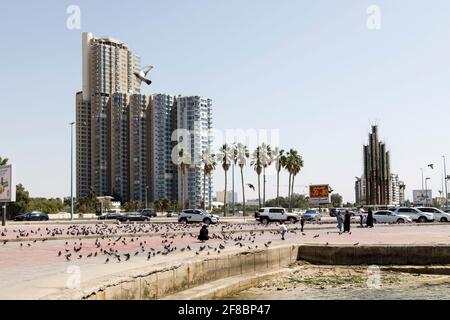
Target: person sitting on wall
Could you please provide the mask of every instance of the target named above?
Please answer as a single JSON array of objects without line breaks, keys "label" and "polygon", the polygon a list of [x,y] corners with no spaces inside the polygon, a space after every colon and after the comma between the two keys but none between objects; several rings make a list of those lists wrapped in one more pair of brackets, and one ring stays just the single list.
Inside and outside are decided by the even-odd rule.
[{"label": "person sitting on wall", "polygon": [[209,238],[208,233],[209,233],[208,229],[206,225],[203,225],[200,231],[198,238],[201,242],[205,242],[205,241],[209,240]]}]

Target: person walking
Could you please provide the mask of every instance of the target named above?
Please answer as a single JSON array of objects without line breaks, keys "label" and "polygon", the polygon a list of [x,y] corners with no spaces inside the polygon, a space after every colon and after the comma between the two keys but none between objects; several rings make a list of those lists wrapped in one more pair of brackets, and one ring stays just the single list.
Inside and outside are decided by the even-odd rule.
[{"label": "person walking", "polygon": [[372,209],[369,209],[368,212],[367,220],[366,222],[366,226],[370,228],[373,228],[373,214]]},{"label": "person walking", "polygon": [[304,228],[305,220],[303,216],[301,216],[300,222],[301,228],[301,232],[303,232]]},{"label": "person walking", "polygon": [[202,243],[208,240],[209,240],[209,233],[208,229],[206,225],[203,225],[200,231],[198,238]]},{"label": "person walking", "polygon": [[364,227],[363,223],[364,217],[364,212],[362,208],[359,208],[358,211],[358,213],[360,217],[360,227],[362,228]]},{"label": "person walking", "polygon": [[341,213],[338,211],[336,215],[337,223],[337,227],[339,231],[339,235],[340,234],[342,233],[343,225],[343,219]]},{"label": "person walking", "polygon": [[349,232],[350,234],[350,227],[351,217],[349,211],[347,210],[344,216],[344,231],[342,232],[346,233],[344,232]]},{"label": "person walking", "polygon": [[285,224],[284,223],[283,221],[280,226],[281,238],[281,240],[285,240],[285,235],[287,232],[287,228]]}]

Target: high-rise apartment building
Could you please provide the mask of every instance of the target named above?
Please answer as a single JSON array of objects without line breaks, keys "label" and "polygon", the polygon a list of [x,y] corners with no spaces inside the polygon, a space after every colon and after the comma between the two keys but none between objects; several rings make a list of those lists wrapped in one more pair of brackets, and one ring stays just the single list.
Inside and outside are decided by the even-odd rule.
[{"label": "high-rise apartment building", "polygon": [[[203,192],[206,188],[206,207],[212,200],[212,193],[213,189],[211,176],[205,177],[203,170],[202,156],[205,151],[212,146],[212,137],[211,133],[212,127],[212,100],[197,96],[179,96],[176,98],[177,114],[177,123],[179,132],[177,142],[182,142],[187,147],[185,151],[190,155],[191,163],[185,177],[182,177],[181,172],[178,172],[178,191],[179,199],[183,198],[189,207],[201,207],[203,200]],[[180,197],[182,192],[185,192],[184,197]]]},{"label": "high-rise apartment building", "polygon": [[[77,185],[77,197],[85,197],[93,186],[98,196],[113,196],[116,201],[126,202],[132,200],[146,200],[155,201],[162,198],[177,200],[181,199],[181,180],[185,183],[184,187],[186,203],[193,207],[200,207],[203,200],[204,181],[206,185],[207,197],[207,204],[211,203],[212,185],[211,178],[204,179],[201,155],[213,143],[209,133],[212,128],[211,107],[211,100],[196,96],[186,97],[163,94],[145,95],[140,93],[140,82],[136,75],[140,68],[140,58],[121,41],[110,38],[96,38],[90,33],[83,33],[82,44],[83,72],[82,91],[76,94]],[[185,179],[181,179],[177,165],[173,162],[172,155],[174,149],[181,141],[176,132],[189,132],[184,143],[190,144],[187,152],[191,155],[192,163]]]},{"label": "high-rise apartment building", "polygon": [[172,134],[177,128],[177,116],[175,100],[175,96],[164,94],[156,94],[152,96],[151,123],[150,127],[153,134],[150,140],[151,158],[151,182],[152,188],[150,196],[151,202],[162,198],[173,199],[178,199],[178,170],[172,159],[172,151],[177,142],[172,140]]},{"label": "high-rise apartment building", "polygon": [[[98,196],[113,195],[123,201],[134,199],[142,200],[147,182],[147,167],[148,151],[146,147],[146,120],[150,107],[150,98],[140,94],[140,84],[134,73],[139,71],[140,65],[140,58],[129,49],[127,45],[120,41],[112,38],[96,38],[90,33],[83,33],[82,40],[82,54],[83,72],[82,85],[83,91],[76,94],[77,142],[77,197],[87,196],[90,187],[94,187]],[[143,168],[137,175],[137,168]]]}]

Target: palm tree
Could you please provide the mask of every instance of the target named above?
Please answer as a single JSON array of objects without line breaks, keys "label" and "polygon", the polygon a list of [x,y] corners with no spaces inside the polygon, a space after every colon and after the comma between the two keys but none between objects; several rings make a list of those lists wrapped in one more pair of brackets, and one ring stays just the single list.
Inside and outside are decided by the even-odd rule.
[{"label": "palm tree", "polygon": [[250,155],[247,146],[246,146],[241,143],[236,144],[238,145],[233,146],[233,159],[235,163],[236,164],[240,167],[241,175],[242,192],[243,202],[243,216],[245,216],[246,209],[245,192],[245,186],[244,182],[243,169],[246,164],[248,159]]},{"label": "palm tree", "polygon": [[[206,177],[208,176],[210,177],[212,172],[216,169],[216,165],[217,165],[215,158],[215,154],[212,154],[210,149],[208,148],[204,153],[203,156],[204,168],[203,195],[203,209],[206,210]],[[210,202],[210,206],[211,208],[211,204]]]},{"label": "palm tree", "polygon": [[293,150],[295,149],[291,149],[287,152],[286,159],[286,165],[285,167],[289,174],[288,193],[289,211],[291,208],[290,209],[291,204],[291,197],[292,179],[292,175],[294,170],[295,162],[297,151]]},{"label": "palm tree", "polygon": [[7,165],[9,159],[0,157],[0,166],[4,166]]},{"label": "palm tree", "polygon": [[230,148],[227,144],[224,144],[219,150],[219,160],[221,161],[225,176],[225,180],[224,201],[224,207],[223,205],[224,212],[224,216],[226,216],[227,204],[227,172],[229,169],[232,162],[232,152]]},{"label": "palm tree", "polygon": [[251,163],[251,167],[252,165],[258,176],[258,194],[259,204],[259,208],[261,208],[261,201],[260,182],[260,176],[262,172],[263,165],[261,159],[261,148],[262,147],[258,146],[253,153],[252,157],[253,159]]},{"label": "palm tree", "polygon": [[265,206],[266,200],[265,202],[266,196],[266,187],[265,189],[266,183],[266,176],[265,172],[267,167],[271,165],[272,161],[272,151],[270,145],[266,145],[265,143],[262,143],[261,148],[261,159],[263,167],[263,206]]},{"label": "palm tree", "polygon": [[275,148],[273,152],[273,161],[275,162],[275,166],[277,173],[277,206],[280,206],[279,186],[279,181],[280,173],[281,169],[285,167],[286,165],[286,157],[284,154],[284,150],[276,148]]},{"label": "palm tree", "polygon": [[293,210],[292,209],[292,195],[293,193],[295,176],[299,173],[304,164],[303,165],[303,160],[296,150],[290,149],[290,150],[287,155],[286,168],[288,170],[289,174],[289,211]]},{"label": "palm tree", "polygon": [[191,163],[191,159],[188,152],[186,152],[184,148],[180,148],[178,151],[178,160],[177,158],[178,163],[177,164],[179,168],[181,175],[181,205],[183,210],[185,207],[185,198],[184,200],[185,193],[184,188],[185,176],[189,167]]}]

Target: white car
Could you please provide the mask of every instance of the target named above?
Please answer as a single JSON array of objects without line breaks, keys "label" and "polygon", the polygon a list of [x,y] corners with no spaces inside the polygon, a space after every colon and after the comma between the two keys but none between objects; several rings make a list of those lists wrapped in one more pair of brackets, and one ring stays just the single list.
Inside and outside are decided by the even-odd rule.
[{"label": "white car", "polygon": [[[406,215],[397,214],[391,211],[387,210],[380,210],[373,213],[373,222],[376,223],[410,223],[413,221],[412,218]],[[365,217],[367,218],[366,214]]]},{"label": "white car", "polygon": [[427,222],[433,222],[435,219],[433,214],[431,213],[423,212],[415,208],[405,207],[399,207],[391,210],[389,210],[393,212],[400,215],[404,215],[409,216],[413,221],[422,222],[420,223]]},{"label": "white car", "polygon": [[286,209],[279,207],[266,207],[268,208],[263,208],[259,209],[259,211],[255,213],[255,218],[259,221],[264,224],[267,224],[272,221],[278,222],[287,221],[294,223],[298,222],[300,220],[300,216],[296,213],[290,213],[286,211]]},{"label": "white car", "polygon": [[217,215],[213,215],[203,210],[197,209],[184,209],[186,210],[182,210],[179,216],[178,221],[185,224],[190,223],[199,223],[212,224],[216,224],[219,222],[219,218]]},{"label": "white car", "polygon": [[418,207],[415,209],[417,209],[423,212],[431,213],[433,214],[436,221],[445,222],[449,222],[450,220],[450,214],[443,211],[439,209],[431,207]]}]

